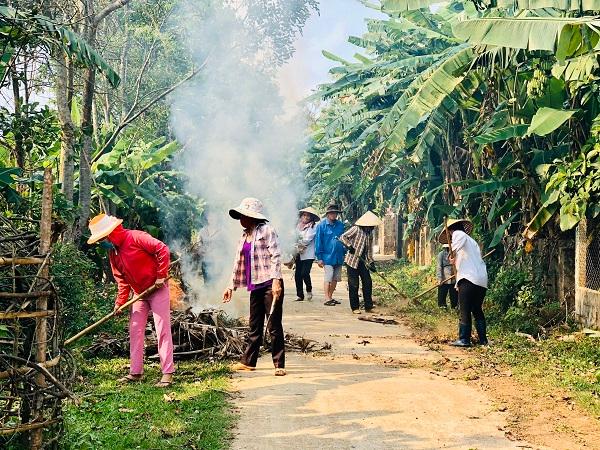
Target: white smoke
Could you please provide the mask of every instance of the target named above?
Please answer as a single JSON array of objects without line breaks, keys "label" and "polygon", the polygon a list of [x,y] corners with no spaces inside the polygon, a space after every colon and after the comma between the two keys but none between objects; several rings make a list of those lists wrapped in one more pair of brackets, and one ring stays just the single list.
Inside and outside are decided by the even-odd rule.
[{"label": "white smoke", "polygon": [[257,197],[264,203],[267,217],[278,232],[284,248],[292,245],[299,203],[304,195],[304,180],[302,164],[305,124],[302,111],[290,118],[289,111],[284,115],[282,99],[278,87],[264,68],[269,48],[258,49],[251,31],[241,27],[239,17],[226,8],[213,10],[208,16],[195,15],[194,0],[183,4],[178,23],[185,27],[186,44],[198,67],[207,61],[203,70],[195,79],[178,89],[171,99],[171,123],[174,134],[184,147],[179,163],[189,180],[188,190],[205,200],[208,225],[201,233],[211,282],[205,285],[199,281],[199,274],[187,272],[183,277],[193,291],[197,307],[221,307],[220,294],[229,283],[235,250],[241,233],[240,224],[229,217],[228,210],[238,205],[243,197]]}]

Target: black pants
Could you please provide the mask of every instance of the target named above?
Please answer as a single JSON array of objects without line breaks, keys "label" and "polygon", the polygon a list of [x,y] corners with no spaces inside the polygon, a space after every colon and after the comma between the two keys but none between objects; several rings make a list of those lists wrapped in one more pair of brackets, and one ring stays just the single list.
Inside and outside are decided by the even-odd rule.
[{"label": "black pants", "polygon": [[446,299],[449,293],[451,308],[453,309],[457,307],[458,303],[458,292],[455,287],[454,283],[450,284],[443,284],[438,287],[438,307],[446,307],[447,304]]},{"label": "black pants", "polygon": [[[263,330],[265,318],[269,314],[273,298],[271,286],[250,292],[250,311],[249,326],[250,330],[247,340],[247,346],[241,358],[242,363],[255,368],[258,359],[260,347],[263,340]],[[282,324],[283,298],[284,300],[283,284],[282,280],[282,291],[281,296],[277,301],[270,321],[268,331],[271,338],[271,347],[273,363],[276,368],[285,368],[285,351],[284,334]]]},{"label": "black pants", "polygon": [[299,255],[296,259],[295,274],[295,283],[296,287],[297,297],[304,300],[304,285],[306,285],[306,289],[307,293],[312,293],[312,283],[310,274],[314,260],[313,259],[301,260]]},{"label": "black pants", "polygon": [[472,322],[471,314],[475,319],[476,321],[485,320],[485,317],[482,308],[484,299],[487,289],[474,284],[468,280],[462,278],[458,283],[459,292],[458,290],[460,313],[460,324],[471,326]]},{"label": "black pants", "polygon": [[365,309],[370,309],[373,307],[372,294],[372,281],[370,273],[363,261],[360,261],[357,269],[347,266],[348,283],[350,304],[352,310],[356,310],[359,309],[359,277],[362,284],[362,289]]}]

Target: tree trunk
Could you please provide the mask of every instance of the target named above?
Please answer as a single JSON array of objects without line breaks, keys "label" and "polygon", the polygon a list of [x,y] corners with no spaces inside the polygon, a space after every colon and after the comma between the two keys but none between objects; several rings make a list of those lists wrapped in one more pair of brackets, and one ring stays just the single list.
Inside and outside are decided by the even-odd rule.
[{"label": "tree trunk", "polygon": [[15,157],[17,166],[24,170],[25,167],[25,155],[23,143],[23,139],[21,130],[23,126],[21,122],[21,117],[22,113],[21,108],[21,96],[18,75],[13,67],[11,70],[12,74],[12,85],[14,101],[14,112],[15,120],[18,124],[14,133],[14,138],[15,142],[14,145]]},{"label": "tree trunk", "polygon": [[[92,175],[91,172],[91,162],[93,146],[92,99],[93,99],[95,83],[95,70],[91,69],[86,69],[84,77],[84,86],[82,110],[82,143],[79,166],[79,205],[80,211],[78,227],[75,233],[75,241],[77,242],[86,226],[90,216]],[[95,37],[95,29],[93,35]]]},{"label": "tree trunk", "polygon": [[70,72],[72,69],[70,58],[66,57],[62,53],[57,55],[56,74],[56,102],[59,121],[61,132],[61,148],[59,174],[59,181],[61,185],[61,192],[69,202],[73,202],[74,182],[74,143],[75,137],[74,133],[75,129],[71,115],[71,105],[70,100],[73,96],[69,90],[70,80]]},{"label": "tree trunk", "polygon": [[[83,231],[87,225],[90,216],[91,202],[91,186],[92,182],[91,165],[93,145],[93,132],[92,105],[95,92],[95,78],[96,74],[94,69],[88,67],[84,74],[84,87],[82,99],[82,145],[80,157],[79,192],[79,204],[80,212],[78,224],[74,237],[75,242],[79,241]],[[95,47],[98,28],[101,22],[114,11],[126,5],[131,0],[116,0],[110,3],[98,13],[94,13],[94,0],[82,0],[83,17],[85,17],[84,36],[90,46]]]}]

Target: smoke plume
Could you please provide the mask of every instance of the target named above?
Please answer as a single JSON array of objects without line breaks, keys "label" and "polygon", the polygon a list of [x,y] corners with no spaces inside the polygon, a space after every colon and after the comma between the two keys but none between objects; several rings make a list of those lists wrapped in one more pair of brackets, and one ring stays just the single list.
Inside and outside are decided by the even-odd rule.
[{"label": "smoke plume", "polygon": [[197,66],[205,64],[204,69],[195,79],[176,91],[171,100],[171,125],[176,138],[184,147],[178,164],[188,179],[188,190],[205,201],[206,226],[201,230],[202,248],[210,282],[205,284],[201,281],[198,272],[184,271],[184,280],[192,288],[196,307],[221,307],[220,294],[229,282],[235,250],[241,233],[240,223],[229,218],[228,210],[239,204],[243,197],[256,197],[264,202],[267,217],[278,232],[283,246],[289,248],[292,244],[299,202],[304,196],[302,161],[305,124],[301,110],[290,117],[289,111],[284,114],[282,97],[269,69],[270,48],[266,42],[264,46],[257,40],[265,38],[264,33],[255,33],[242,25],[239,11],[225,7],[211,8],[209,12],[197,13],[194,0],[183,4],[180,14],[186,45]]}]

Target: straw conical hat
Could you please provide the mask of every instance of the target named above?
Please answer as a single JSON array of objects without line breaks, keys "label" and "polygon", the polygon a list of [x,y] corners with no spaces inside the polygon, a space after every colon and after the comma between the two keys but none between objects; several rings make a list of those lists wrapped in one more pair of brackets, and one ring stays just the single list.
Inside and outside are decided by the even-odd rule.
[{"label": "straw conical hat", "polygon": [[[473,225],[471,221],[467,219],[448,219],[446,225],[449,229],[453,225],[459,223],[463,223],[464,230],[469,236],[473,229]],[[448,244],[447,238],[446,227],[443,228],[438,237],[438,241],[442,244]]]},{"label": "straw conical hat", "polygon": [[375,227],[381,225],[382,222],[380,218],[370,211],[368,211],[361,217],[355,222],[355,225],[360,226]]},{"label": "straw conical hat", "polygon": [[87,242],[88,244],[92,244],[106,237],[118,226],[124,221],[115,217],[104,214],[99,214],[90,220],[89,227],[91,235]]},{"label": "straw conical hat", "polygon": [[316,220],[314,221],[318,221],[320,220],[320,216],[319,214],[314,208],[310,207],[307,207],[299,210],[299,215],[302,215],[303,213],[307,213],[311,215]]}]

